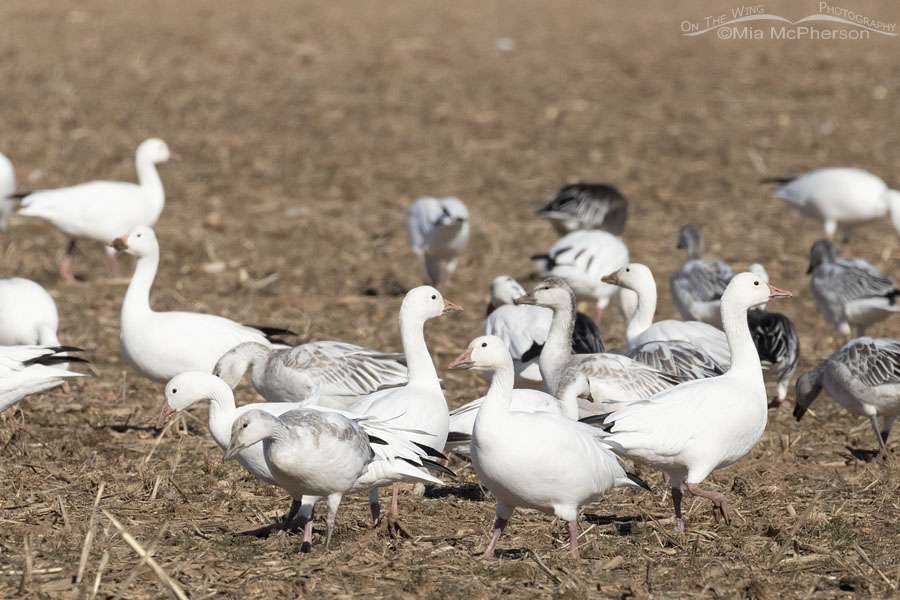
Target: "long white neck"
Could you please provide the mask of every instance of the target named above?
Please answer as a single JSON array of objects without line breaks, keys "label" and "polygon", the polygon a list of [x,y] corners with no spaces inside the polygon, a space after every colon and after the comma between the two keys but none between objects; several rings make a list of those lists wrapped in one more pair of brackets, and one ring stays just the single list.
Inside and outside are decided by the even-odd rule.
[{"label": "long white neck", "polygon": [[475,420],[481,419],[483,414],[488,417],[502,413],[509,412],[512,397],[515,375],[511,357],[507,362],[502,365],[497,367],[492,373],[490,386],[483,403]]},{"label": "long white neck", "polygon": [[655,284],[649,285],[636,286],[640,289],[634,290],[637,296],[637,306],[634,314],[628,324],[626,330],[626,340],[629,350],[633,348],[638,337],[652,325],[655,314],[657,299],[657,292]]},{"label": "long white neck", "polygon": [[233,392],[227,383],[217,377],[209,376],[209,386],[204,397],[209,400],[208,425],[210,432],[216,443],[224,450],[230,444],[231,427],[236,415],[236,407]]},{"label": "long white neck", "polygon": [[554,307],[549,331],[539,359],[539,366],[543,382],[544,391],[552,395],[556,395],[563,368],[571,356],[571,342],[575,318],[574,299],[571,305],[559,306]]},{"label": "long white neck", "polygon": [[148,159],[138,155],[136,158],[136,170],[139,183],[149,201],[154,223],[158,218],[163,209],[165,200],[165,195],[163,186],[155,164]]},{"label": "long white neck", "polygon": [[732,304],[722,301],[721,306],[721,313],[723,328],[725,332],[731,354],[731,361],[728,374],[739,373],[758,379],[760,386],[764,386],[761,365],[756,347],[751,334],[747,320],[748,308],[735,308]]},{"label": "long white neck", "polygon": [[149,293],[157,271],[159,260],[159,251],[157,247],[151,253],[141,257],[137,260],[136,267],[124,299],[122,311],[122,317],[123,323],[133,317],[140,317],[152,313],[149,303]]},{"label": "long white neck", "polygon": [[438,377],[424,338],[424,320],[420,317],[414,317],[404,316],[401,310],[400,323],[401,341],[407,364],[408,378],[410,383],[428,383],[440,386]]}]

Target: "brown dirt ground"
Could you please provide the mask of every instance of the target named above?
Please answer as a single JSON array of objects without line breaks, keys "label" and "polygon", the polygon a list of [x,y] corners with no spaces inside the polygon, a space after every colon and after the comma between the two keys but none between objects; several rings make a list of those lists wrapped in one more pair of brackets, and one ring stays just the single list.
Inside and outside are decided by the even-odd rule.
[{"label": "brown dirt ground", "polygon": [[[527,256],[548,248],[556,236],[532,211],[561,184],[578,180],[614,181],[634,202],[626,237],[633,257],[654,267],[661,285],[684,257],[673,249],[678,225],[696,221],[707,233],[708,253],[739,266],[763,261],[774,283],[798,294],[777,307],[795,320],[802,338],[804,370],[841,344],[814,310],[804,274],[807,252],[822,228],[767,198],[757,179],[831,165],[859,165],[896,181],[900,79],[897,38],[877,36],[867,41],[728,41],[680,36],[680,22],[730,10],[735,4],[618,6],[587,1],[337,2],[159,0],[141,3],[14,1],[0,3],[1,150],[15,162],[21,188],[56,187],[94,179],[133,180],[132,151],[145,136],[162,136],[185,160],[161,169],[169,201],[157,227],[164,254],[153,300],[156,308],[210,311],[244,321],[291,327],[305,340],[336,339],[387,349],[399,348],[396,314],[402,292],[418,283],[402,225],[404,210],[420,194],[458,195],[471,207],[474,233],[448,297],[470,310],[427,326],[427,335],[453,407],[480,394],[486,385],[475,374],[443,373],[446,365],[480,330],[488,282],[501,272],[524,278],[533,270]],[[126,282],[109,280],[100,247],[83,243],[75,267],[84,285],[61,286],[55,271],[65,238],[46,224],[17,217],[5,237],[1,275],[32,277],[52,291],[60,308],[62,341],[85,348],[95,371],[68,396],[58,391],[22,402],[0,428],[0,596],[86,598],[100,570],[99,597],[161,597],[167,591],[101,513],[81,586],[73,584],[96,490],[106,484],[100,501],[192,597],[538,597],[860,597],[896,595],[900,576],[897,468],[857,460],[850,449],[875,447],[868,425],[822,397],[802,424],[794,423],[789,404],[772,413],[767,434],[745,459],[707,480],[734,502],[734,524],[717,524],[705,502],[688,502],[688,534],[672,538],[669,497],[661,477],[647,472],[654,492],[615,491],[584,510],[581,562],[567,559],[564,524],[528,510],[517,513],[496,562],[477,561],[492,522],[493,503],[480,497],[471,468],[458,458],[450,463],[460,477],[423,498],[400,497],[412,540],[390,540],[369,530],[365,499],[347,497],[338,516],[334,550],[324,553],[319,526],[313,553],[301,556],[297,537],[259,539],[237,535],[281,515],[286,497],[225,463],[205,430],[205,410],[195,411],[181,431],[158,440],[152,424],[162,401],[162,386],[143,380],[125,365],[118,348],[118,313]],[[886,221],[858,229],[854,250],[887,272],[898,275],[898,238]],[[855,4],[854,9],[887,20],[897,16],[892,2]],[[816,6],[765,3],[769,11],[799,19]],[[615,314],[603,325],[611,346],[622,342],[622,321]],[[900,320],[874,328],[875,335],[900,335]],[[497,51],[498,37],[514,38],[515,52]],[[660,316],[675,316],[667,294],[661,293]],[[225,269],[212,274],[203,267],[218,261]],[[244,385],[238,401],[254,397]]]}]

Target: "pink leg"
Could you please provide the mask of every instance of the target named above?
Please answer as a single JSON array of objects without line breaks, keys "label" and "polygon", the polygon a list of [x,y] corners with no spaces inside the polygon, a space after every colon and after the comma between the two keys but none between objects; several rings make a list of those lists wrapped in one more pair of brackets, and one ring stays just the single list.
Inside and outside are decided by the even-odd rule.
[{"label": "pink leg", "polygon": [[72,255],[74,251],[76,243],[74,239],[69,241],[63,258],[60,264],[60,275],[64,282],[71,284],[77,283],[71,271]]},{"label": "pink leg", "polygon": [[62,391],[67,394],[71,393],[71,388],[68,382],[63,382],[61,386]]},{"label": "pink leg", "polygon": [[107,258],[109,265],[110,270],[112,278],[119,278],[121,275],[121,273],[117,259],[117,255],[114,253],[112,254],[107,254]]},{"label": "pink leg", "polygon": [[[305,523],[303,527],[303,536],[301,546],[301,552],[310,552],[311,548],[312,541],[313,527],[313,519],[309,518]],[[329,532],[330,535],[330,529]]]},{"label": "pink leg", "polygon": [[687,483],[687,488],[692,494],[706,498],[711,500],[722,516],[726,524],[730,524],[726,500],[724,494],[718,492],[702,490],[696,483]]},{"label": "pink leg", "polygon": [[400,484],[396,482],[392,486],[392,495],[391,508],[390,510],[392,519],[396,519],[399,518],[398,496]]},{"label": "pink leg", "polygon": [[502,534],[508,523],[508,521],[499,517],[497,517],[494,524],[494,529],[488,546],[482,556],[484,558],[492,558],[496,544]]},{"label": "pink leg", "polygon": [[680,488],[672,487],[671,490],[676,520],[676,532],[680,533],[684,531],[684,523],[682,515],[681,505],[683,494]]},{"label": "pink leg", "polygon": [[578,551],[578,526],[577,521],[574,520],[567,523],[567,527],[570,538],[570,553],[573,559],[580,559]]}]

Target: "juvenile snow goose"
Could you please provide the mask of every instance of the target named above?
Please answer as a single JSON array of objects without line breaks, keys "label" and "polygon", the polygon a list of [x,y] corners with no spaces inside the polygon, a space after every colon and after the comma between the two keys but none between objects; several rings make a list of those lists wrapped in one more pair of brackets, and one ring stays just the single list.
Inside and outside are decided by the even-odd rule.
[{"label": "juvenile snow goose", "polygon": [[149,295],[159,262],[159,245],[153,230],[146,226],[140,225],[133,228],[127,235],[110,242],[111,247],[137,257],[136,267],[124,299],[121,315],[120,343],[126,360],[140,373],[151,380],[166,382],[179,373],[190,370],[211,373],[219,358],[226,352],[241,343],[253,341],[270,348],[287,347],[283,345],[273,345],[269,339],[270,335],[290,334],[286,330],[250,327],[219,316],[190,312],[155,312],[150,308]]},{"label": "juvenile snow goose", "polygon": [[[502,276],[494,279],[491,285],[491,300],[483,331],[484,335],[495,335],[504,340],[513,358],[518,380],[525,382],[542,382],[538,363],[538,358],[548,335],[553,311],[543,307],[514,304],[514,300],[527,294],[524,289],[512,277]],[[577,312],[572,338],[572,352],[576,354],[591,354],[605,351],[605,346],[601,335],[595,323],[583,313]]]},{"label": "juvenile snow goose", "polygon": [[666,320],[654,322],[657,298],[656,285],[650,268],[638,263],[631,263],[604,277],[604,281],[610,284],[622,286],[637,293],[637,308],[626,329],[627,348],[632,349],[648,341],[669,341],[676,340],[687,341],[699,347],[713,358],[718,364],[728,366],[730,357],[726,337],[723,331],[709,324],[697,321],[688,321]]},{"label": "juvenile snow goose", "polygon": [[700,321],[717,326],[721,325],[719,306],[721,295],[735,273],[731,267],[722,261],[703,261],[704,244],[702,235],[698,227],[688,223],[680,228],[677,247],[687,249],[687,261],[669,277],[669,289],[675,305],[684,320]]},{"label": "juvenile snow goose", "polygon": [[[449,410],[424,335],[424,326],[427,321],[445,314],[462,311],[462,308],[444,299],[438,290],[430,286],[421,286],[411,290],[406,294],[399,312],[400,335],[407,366],[408,380],[405,385],[377,391],[363,398],[350,408],[351,412],[390,422],[393,426],[409,430],[412,441],[440,451],[444,450],[449,430]],[[398,499],[399,483],[393,483],[391,510],[387,526],[406,532],[398,517]],[[378,507],[378,490],[376,486],[369,493],[370,505]],[[378,512],[373,510],[377,521]]]},{"label": "juvenile snow goose", "polygon": [[406,216],[406,225],[409,242],[421,265],[427,278],[434,285],[442,289],[446,289],[456,268],[459,256],[466,246],[469,235],[469,213],[467,207],[458,197],[424,197],[417,200],[410,208]]},{"label": "juvenile snow goose", "polygon": [[852,226],[888,215],[893,226],[900,232],[900,192],[888,188],[882,179],[861,169],[851,168],[824,168],[795,177],[769,179],[764,182],[785,184],[772,195],[786,201],[788,205],[804,214],[822,220],[827,238],[832,240],[840,227],[844,240],[848,242]]},{"label": "juvenile snow goose", "polygon": [[536,214],[549,220],[560,235],[564,235],[573,231],[593,229],[606,231],[620,237],[624,230],[628,209],[627,199],[614,186],[603,184],[578,183],[564,186]]},{"label": "juvenile snow goose", "polygon": [[261,442],[265,461],[277,485],[287,491],[296,501],[305,496],[326,497],[328,511],[326,520],[327,530],[325,549],[329,549],[337,510],[342,499],[375,458],[369,437],[357,422],[339,414],[306,409],[295,409],[276,416],[260,410],[249,410],[235,419],[229,444],[222,459],[227,460],[246,448]]},{"label": "juvenile snow goose", "polygon": [[[799,377],[796,386],[796,405],[793,413],[797,421],[801,420],[810,405],[824,388],[834,401],[850,413],[868,418],[879,444],[879,454],[887,453],[886,443],[893,423],[900,414],[900,341],[886,338],[861,337],[850,341],[824,361]],[[878,416],[883,417],[883,424],[879,429]]]},{"label": "juvenile snow goose", "polygon": [[347,409],[360,398],[383,387],[402,385],[408,380],[402,354],[385,353],[350,344],[331,341],[309,342],[286,350],[275,349],[257,342],[244,342],[225,353],[216,363],[213,373],[221,378],[233,389],[237,386],[247,369],[251,369],[253,387],[269,402],[303,402],[316,395],[315,405]]},{"label": "juvenile snow goose", "polygon": [[524,412],[511,410],[514,376],[512,360],[502,340],[494,336],[484,336],[474,339],[466,351],[451,363],[450,369],[479,369],[491,372],[491,386],[477,414],[472,432],[471,455],[474,468],[482,484],[497,498],[496,519],[492,536],[483,557],[492,557],[497,542],[516,508],[530,508],[554,515],[566,521],[570,539],[570,552],[573,558],[578,558],[578,512],[581,506],[598,499],[613,486],[647,486],[637,478],[626,473],[617,458],[603,440],[606,432],[557,414],[545,412]]},{"label": "juvenile snow goose", "polygon": [[59,318],[57,308],[53,299],[42,286],[31,280],[16,277],[0,280],[0,345],[32,345],[59,346],[57,333]]},{"label": "juvenile snow goose", "polygon": [[[124,235],[138,225],[153,227],[164,208],[165,196],[161,180],[156,169],[156,164],[178,158],[161,139],[151,138],[141,143],[136,152],[136,165],[139,184],[103,181],[97,181],[60,189],[37,191],[26,196],[17,214],[37,217],[50,221],[56,228],[67,234],[70,238],[60,269],[60,275],[67,282],[75,282],[71,269],[72,256],[77,239],[88,239],[105,243],[114,238]],[[114,278],[119,276],[119,269],[113,249],[107,248],[107,255]]]},{"label": "juvenile snow goose", "polygon": [[729,518],[724,494],[703,490],[698,486],[712,471],[732,464],[750,451],[762,435],[767,421],[767,399],[760,361],[747,324],[747,310],[769,299],[787,297],[791,293],[772,287],[753,273],[743,273],[734,277],[724,293],[721,301],[722,320],[731,353],[731,363],[727,372],[720,376],[686,382],[642,402],[635,402],[609,415],[605,421],[611,433],[606,440],[621,456],[647,465],[668,475],[671,484],[677,531],[684,531],[681,509],[681,486],[684,481],[691,493],[711,500],[727,522]]},{"label": "juvenile snow goose", "polygon": [[822,239],[814,243],[811,249],[809,267],[807,273],[811,275],[810,286],[817,308],[827,321],[831,323],[841,335],[850,338],[852,327],[856,327],[857,337],[863,337],[866,328],[900,310],[900,305],[897,301],[900,292],[893,280],[883,274],[866,261],[858,258],[849,259],[838,256],[835,246],[827,240]]},{"label": "juvenile snow goose", "polygon": [[64,352],[81,350],[73,347],[57,347],[25,345],[0,346],[0,413],[28,395],[42,392],[65,383],[66,378],[83,376],[80,373],[69,371],[64,367],[71,362],[87,362],[81,358],[66,356]]},{"label": "juvenile snow goose", "polygon": [[[214,375],[198,372],[186,372],[175,376],[167,383],[165,393],[166,400],[157,422],[157,428],[162,428],[167,418],[173,413],[185,410],[204,399],[209,401],[208,426],[213,439],[220,448],[226,449],[230,442],[232,426],[236,418],[250,410],[261,410],[275,416],[304,407],[299,403],[277,402],[255,403],[237,407],[230,387],[222,380]],[[408,432],[395,429],[388,423],[382,423],[343,411],[316,406],[316,410],[335,413],[357,420],[367,433],[378,438],[379,442],[374,447],[378,460],[370,463],[365,473],[358,478],[350,490],[366,492],[378,484],[385,485],[398,481],[430,483],[442,485],[441,481],[428,473],[424,468],[447,471],[428,457],[440,457],[436,451],[418,446],[409,441]],[[262,444],[253,444],[236,454],[235,459],[249,472],[265,482],[278,485],[266,463]],[[309,496],[295,499],[285,521],[287,527],[299,509],[304,529],[304,544],[311,544],[312,538],[311,516],[318,497]]]},{"label": "juvenile snow goose", "polygon": [[596,318],[599,323],[604,310],[615,295],[619,294],[619,302],[626,319],[631,318],[636,300],[630,290],[620,294],[620,288],[602,281],[603,276],[629,263],[628,250],[620,238],[604,231],[590,230],[573,231],[557,241],[546,255],[536,255],[531,258],[537,262],[546,277],[559,277],[567,282],[579,300],[592,300],[596,302]]},{"label": "juvenile snow goose", "polygon": [[579,402],[579,413],[582,417],[609,410],[608,403],[627,403],[647,398],[680,382],[680,378],[658,371],[642,363],[622,355],[605,353],[572,355],[570,342],[574,325],[575,306],[576,302],[575,294],[563,279],[554,277],[542,281],[527,295],[516,300],[516,304],[536,305],[550,308],[553,313],[549,334],[540,355],[539,364],[543,379],[544,391],[557,396],[563,377],[568,369],[583,371],[590,381],[591,396],[594,402]]}]

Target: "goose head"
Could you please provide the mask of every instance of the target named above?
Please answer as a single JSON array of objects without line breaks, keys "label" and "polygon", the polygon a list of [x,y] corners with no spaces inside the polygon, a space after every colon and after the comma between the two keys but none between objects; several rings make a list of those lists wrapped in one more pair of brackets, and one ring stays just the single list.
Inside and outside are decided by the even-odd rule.
[{"label": "goose head", "polygon": [[758,275],[749,272],[745,272],[734,276],[722,294],[721,302],[723,306],[731,306],[737,309],[747,310],[754,306],[764,303],[771,299],[778,299],[791,297],[793,293],[775,287],[767,283]]},{"label": "goose head", "polygon": [[591,394],[590,385],[590,380],[584,372],[573,368],[569,368],[562,374],[558,388],[558,396],[562,400],[574,399],[577,404],[577,398],[582,398],[589,402],[593,403],[594,399]]},{"label": "goose head", "polygon": [[505,304],[513,304],[516,299],[526,295],[524,288],[512,277],[504,275],[496,277],[492,282],[490,288],[490,301],[488,315],[493,309]]},{"label": "goose head", "polygon": [[563,279],[556,277],[550,277],[537,284],[531,292],[514,300],[515,305],[532,305],[541,306],[553,309],[570,308],[574,311],[575,303],[575,295],[571,288]]},{"label": "goose head", "polygon": [[271,436],[273,431],[279,422],[277,418],[260,410],[249,410],[236,418],[232,426],[231,440],[223,456],[223,462],[233,457],[242,450]]},{"label": "goose head", "polygon": [[448,313],[463,311],[463,308],[445,299],[437,289],[431,286],[420,286],[409,291],[406,295],[401,306],[400,313],[401,320],[418,320],[423,322]]},{"label": "goose head", "polygon": [[837,249],[828,239],[820,239],[813,244],[810,251],[810,260],[807,274],[811,274],[820,265],[833,262],[837,256]]},{"label": "goose head", "polygon": [[819,369],[813,369],[798,377],[795,389],[795,399],[796,403],[793,411],[793,415],[797,421],[800,421],[807,411],[809,407],[819,394],[822,388],[820,381],[820,376]]},{"label": "goose head", "polygon": [[503,340],[496,336],[487,335],[475,338],[464,352],[450,363],[448,368],[454,370],[464,370],[473,369],[492,372],[504,367],[512,368],[512,358]]},{"label": "goose head", "polygon": [[692,224],[687,224],[680,227],[677,248],[687,250],[688,259],[700,258],[704,250],[704,243],[702,235],[698,227]]},{"label": "goose head", "polygon": [[171,414],[185,410],[202,400],[209,399],[213,388],[218,378],[210,374],[197,371],[188,371],[175,376],[166,384],[165,393],[166,401],[162,408],[156,424],[157,429],[161,429]]},{"label": "goose head", "polygon": [[162,140],[158,138],[149,138],[140,144],[137,150],[136,157],[138,163],[145,163],[154,164],[167,162],[170,160],[181,160],[178,155],[170,151],[166,143]]},{"label": "goose head", "polygon": [[602,282],[626,288],[641,294],[651,290],[655,290],[656,285],[652,273],[649,268],[642,264],[638,263],[630,263],[617,271],[601,278]]},{"label": "goose head", "polygon": [[459,198],[453,197],[446,197],[439,200],[442,211],[434,225],[440,227],[454,225],[460,226],[469,219],[469,213],[467,207]]},{"label": "goose head", "polygon": [[116,249],[117,251],[124,252],[140,257],[148,256],[152,254],[158,254],[159,250],[158,242],[154,232],[151,228],[143,225],[137,225],[129,231],[126,235],[111,241],[108,245]]}]

